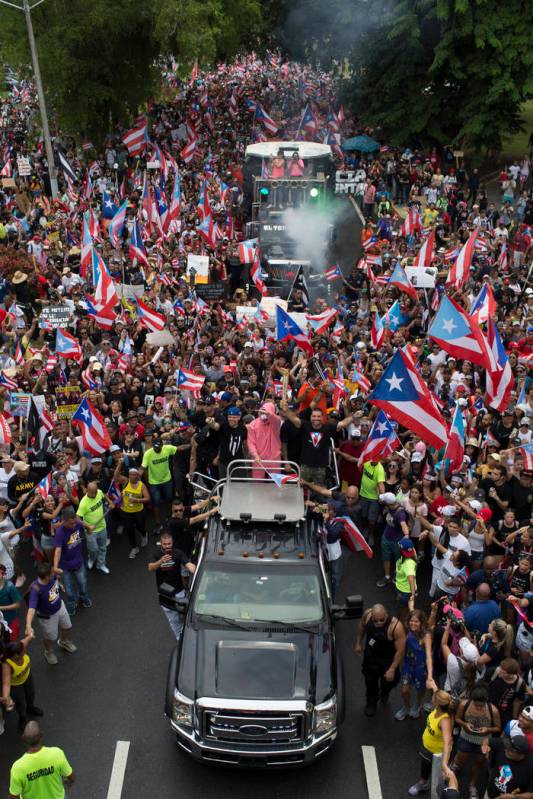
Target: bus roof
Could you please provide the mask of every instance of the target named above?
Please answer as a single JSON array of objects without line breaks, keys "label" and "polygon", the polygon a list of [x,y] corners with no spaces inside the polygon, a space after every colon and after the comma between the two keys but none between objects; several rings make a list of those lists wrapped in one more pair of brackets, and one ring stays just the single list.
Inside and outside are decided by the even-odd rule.
[{"label": "bus roof", "polygon": [[315,142],[297,141],[269,141],[267,142],[260,142],[249,145],[246,149],[246,158],[252,157],[257,158],[270,158],[276,156],[280,148],[289,156],[291,152],[298,152],[299,156],[304,159],[309,159],[322,158],[331,156],[331,146]]}]

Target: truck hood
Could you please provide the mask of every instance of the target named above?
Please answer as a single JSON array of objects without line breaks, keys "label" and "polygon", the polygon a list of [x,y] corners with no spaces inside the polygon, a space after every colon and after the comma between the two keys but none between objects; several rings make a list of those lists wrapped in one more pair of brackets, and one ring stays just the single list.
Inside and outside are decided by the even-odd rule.
[{"label": "truck hood", "polygon": [[302,700],[317,704],[328,698],[334,690],[334,661],[333,642],[330,634],[294,631],[267,632],[263,629],[244,631],[217,628],[213,629],[187,627],[184,631],[177,682],[180,692],[192,698],[209,697],[233,699],[263,699]]}]

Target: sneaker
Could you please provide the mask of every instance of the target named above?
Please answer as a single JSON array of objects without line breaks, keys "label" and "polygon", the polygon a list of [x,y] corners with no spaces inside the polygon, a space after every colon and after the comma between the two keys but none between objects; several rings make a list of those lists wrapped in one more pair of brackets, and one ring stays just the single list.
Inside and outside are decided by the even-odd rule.
[{"label": "sneaker", "polygon": [[376,582],[376,586],[380,588],[385,587],[391,584],[392,581],[390,577],[385,576]]},{"label": "sneaker", "polygon": [[376,712],[376,705],[371,703],[368,703],[365,708],[364,712],[367,717],[371,717],[375,716]]},{"label": "sneaker", "polygon": [[96,570],[102,573],[106,574],[110,574],[110,572],[109,568],[105,565],[102,566],[97,568]]},{"label": "sneaker", "polygon": [[139,554],[140,550],[138,547],[135,547],[131,549],[129,553],[129,559],[135,559],[138,554]]},{"label": "sneaker", "polygon": [[416,796],[422,793],[428,792],[430,789],[430,782],[420,782],[420,781],[413,785],[409,788],[408,793],[411,796]]},{"label": "sneaker", "polygon": [[57,656],[54,651],[50,650],[45,650],[45,658],[48,664],[51,665],[56,665],[58,664],[58,660]]},{"label": "sneaker", "polygon": [[148,536],[146,535],[141,537],[141,547],[146,547],[148,543]]},{"label": "sneaker", "polygon": [[408,709],[404,706],[397,711],[394,717],[396,721],[402,721],[406,719],[409,714]]},{"label": "sneaker", "polygon": [[27,713],[32,716],[41,717],[44,715],[44,711],[38,707],[36,706],[30,706],[32,707],[27,707]]},{"label": "sneaker", "polygon": [[77,651],[77,648],[73,642],[69,640],[61,640],[61,638],[58,642],[58,646],[70,653],[73,653]]},{"label": "sneaker", "polygon": [[434,707],[432,703],[430,702],[425,702],[422,707],[423,707],[424,712],[429,713],[433,711]]},{"label": "sneaker", "polygon": [[409,712],[409,716],[413,719],[418,719],[420,716],[420,712],[421,710],[420,705],[412,706]]},{"label": "sneaker", "polygon": [[95,559],[90,557],[89,556],[87,563],[87,567],[90,571],[93,568],[95,563]]},{"label": "sneaker", "polygon": [[92,601],[89,599],[85,599],[87,600],[82,600],[81,603],[82,607],[87,608],[91,608],[92,606]]}]

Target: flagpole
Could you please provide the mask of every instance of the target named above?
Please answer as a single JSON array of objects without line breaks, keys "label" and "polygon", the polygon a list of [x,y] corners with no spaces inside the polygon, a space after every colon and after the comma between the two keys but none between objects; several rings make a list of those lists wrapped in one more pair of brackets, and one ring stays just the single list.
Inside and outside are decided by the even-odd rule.
[{"label": "flagpole", "polygon": [[40,69],[31,16],[31,10],[45,1],[43,0],[38,0],[31,7],[28,0],[22,0],[22,7],[17,3],[6,0],[0,0],[1,3],[8,6],[24,12],[26,22],[28,37],[32,60],[35,82],[37,90],[46,153],[52,198],[56,199],[58,195],[58,186],[51,140],[45,99]]}]

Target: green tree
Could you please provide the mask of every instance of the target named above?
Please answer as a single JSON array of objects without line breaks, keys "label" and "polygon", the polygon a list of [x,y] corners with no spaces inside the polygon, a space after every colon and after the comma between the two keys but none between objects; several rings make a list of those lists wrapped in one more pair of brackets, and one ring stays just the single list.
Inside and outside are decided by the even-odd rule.
[{"label": "green tree", "polygon": [[[231,57],[242,45],[246,46],[262,30],[259,0],[115,0],[112,4],[107,0],[46,0],[33,13],[35,34],[48,105],[59,126],[68,132],[99,138],[118,120],[127,122],[148,98],[156,93],[160,84],[159,58],[173,55],[186,73],[196,58],[202,64],[212,63],[217,57]],[[25,69],[30,61],[24,18],[22,14],[3,6],[0,10],[1,41],[0,54],[4,61]]]},{"label": "green tree", "polygon": [[392,9],[385,3],[374,4],[369,21],[352,54],[353,75],[346,87],[346,98],[362,118],[381,129],[384,137],[395,143],[452,144],[465,148],[500,150],[503,136],[521,129],[520,109],[523,101],[533,94],[533,56],[529,32],[533,23],[533,4],[519,0],[508,0],[504,4],[491,0],[401,0]]}]

